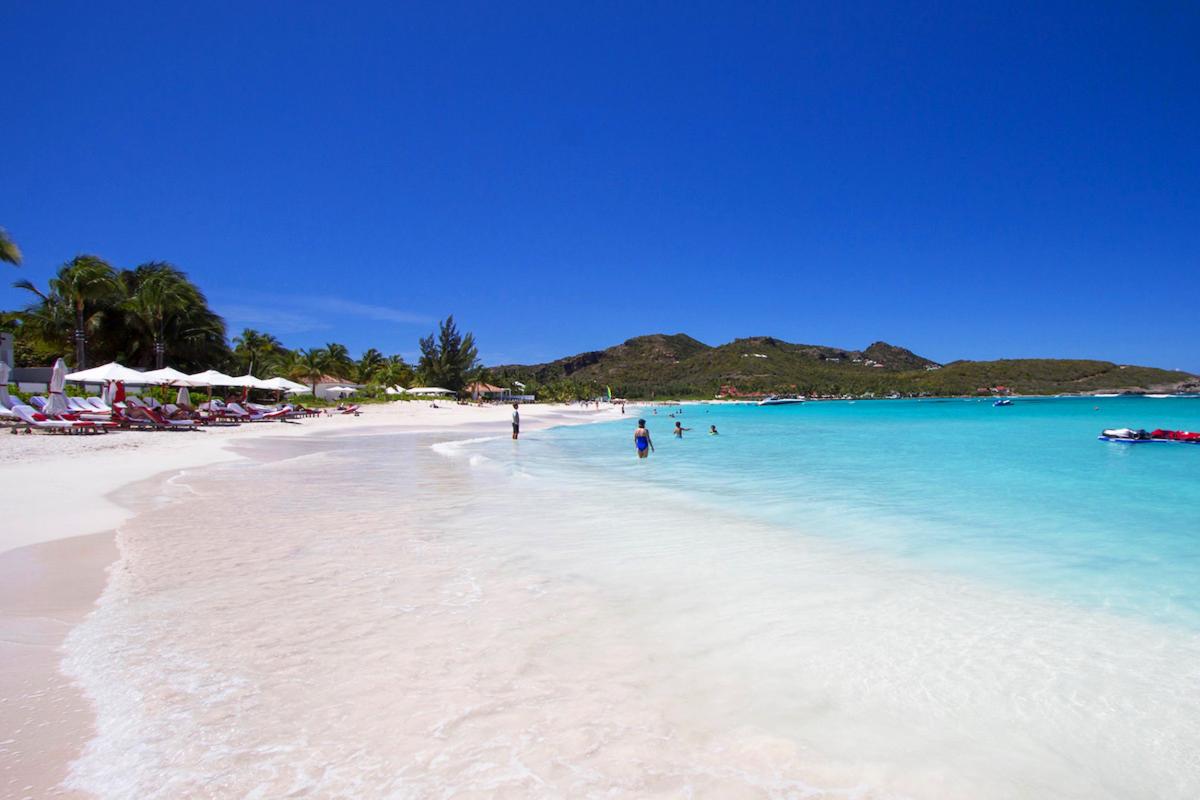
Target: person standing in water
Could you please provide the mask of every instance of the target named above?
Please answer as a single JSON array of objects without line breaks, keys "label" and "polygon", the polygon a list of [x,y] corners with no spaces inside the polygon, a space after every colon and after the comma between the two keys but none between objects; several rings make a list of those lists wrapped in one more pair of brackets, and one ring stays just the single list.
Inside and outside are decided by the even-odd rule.
[{"label": "person standing in water", "polygon": [[634,436],[635,447],[639,458],[647,458],[650,452],[654,451],[654,447],[644,419],[639,419],[638,423],[638,427],[635,431]]},{"label": "person standing in water", "polygon": [[681,440],[685,431],[690,431],[690,428],[683,428],[680,422],[676,421],[673,433],[675,437]]},{"label": "person standing in water", "polygon": [[709,435],[719,435],[717,429],[715,425],[710,425],[710,428]]},{"label": "person standing in water", "polygon": [[519,428],[520,420],[518,408],[518,403],[512,403],[513,410],[512,417],[512,439],[517,441],[519,434]]}]

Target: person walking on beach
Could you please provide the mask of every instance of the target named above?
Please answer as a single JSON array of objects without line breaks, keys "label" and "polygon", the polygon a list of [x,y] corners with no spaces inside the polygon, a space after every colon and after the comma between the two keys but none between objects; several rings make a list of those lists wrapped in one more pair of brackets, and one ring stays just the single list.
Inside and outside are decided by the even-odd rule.
[{"label": "person walking on beach", "polygon": [[519,431],[520,419],[518,407],[518,403],[512,403],[513,410],[512,417],[512,439],[517,440],[519,436]]},{"label": "person walking on beach", "polygon": [[634,434],[634,441],[638,457],[643,459],[648,457],[649,453],[653,451],[654,447],[644,419],[639,419],[638,426]]},{"label": "person walking on beach", "polygon": [[676,438],[682,440],[684,432],[692,430],[691,428],[683,428],[680,422],[676,421],[675,426],[673,433]]}]

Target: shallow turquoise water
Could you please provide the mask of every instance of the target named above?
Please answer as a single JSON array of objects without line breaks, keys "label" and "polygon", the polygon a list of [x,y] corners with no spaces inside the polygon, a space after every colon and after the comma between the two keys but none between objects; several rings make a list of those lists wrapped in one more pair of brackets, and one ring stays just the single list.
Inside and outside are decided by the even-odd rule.
[{"label": "shallow turquoise water", "polygon": [[[533,473],[570,475],[575,482],[652,487],[698,507],[710,505],[793,529],[797,535],[832,537],[864,550],[895,555],[926,567],[1029,591],[1065,602],[1200,629],[1200,445],[1129,445],[1102,443],[1095,436],[1105,427],[1200,429],[1200,400],[1176,398],[1019,398],[1012,407],[993,407],[989,400],[811,402],[802,406],[687,406],[678,419],[691,429],[680,441],[671,435],[674,409],[644,410],[658,451],[644,462],[635,459],[631,438],[637,415],[617,423],[564,428],[526,437],[518,450],[496,441],[484,449]],[[616,515],[637,515],[641,494],[626,508],[613,509]],[[705,433],[715,423],[720,436]]]}]

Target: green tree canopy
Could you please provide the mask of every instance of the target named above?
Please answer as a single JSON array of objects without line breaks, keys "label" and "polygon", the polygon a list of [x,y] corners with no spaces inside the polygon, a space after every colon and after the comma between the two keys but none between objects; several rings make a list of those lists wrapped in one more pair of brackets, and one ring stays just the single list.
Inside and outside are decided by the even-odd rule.
[{"label": "green tree canopy", "polygon": [[441,322],[438,330],[419,340],[421,353],[417,371],[423,383],[460,392],[474,376],[479,367],[478,353],[472,333],[460,334],[451,315]]},{"label": "green tree canopy", "polygon": [[39,339],[43,345],[53,348],[56,343],[66,343],[68,351],[73,344],[75,355],[75,369],[86,368],[87,338],[99,323],[101,314],[123,300],[123,288],[114,269],[105,261],[97,256],[81,255],[62,265],[44,292],[27,280],[16,281],[13,286],[31,292],[39,299],[25,310],[26,318],[31,323],[30,333]]},{"label": "green tree canopy", "polygon": [[3,228],[0,228],[0,261],[19,266],[22,261],[22,254],[19,248]]}]

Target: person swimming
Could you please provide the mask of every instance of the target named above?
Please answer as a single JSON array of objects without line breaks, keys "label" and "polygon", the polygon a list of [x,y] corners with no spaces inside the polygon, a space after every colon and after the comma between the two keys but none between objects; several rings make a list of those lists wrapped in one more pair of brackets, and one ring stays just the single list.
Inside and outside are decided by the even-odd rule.
[{"label": "person swimming", "polygon": [[680,422],[676,421],[675,426],[673,433],[676,438],[682,439],[684,431],[690,431],[692,428],[683,428]]},{"label": "person swimming", "polygon": [[719,435],[717,429],[715,425],[710,425],[710,428],[709,435]]},{"label": "person swimming", "polygon": [[649,432],[647,428],[645,419],[639,419],[638,423],[638,427],[635,431],[634,436],[635,447],[639,458],[647,458],[649,454],[654,448]]}]

